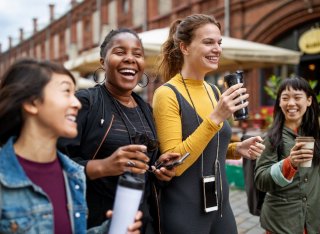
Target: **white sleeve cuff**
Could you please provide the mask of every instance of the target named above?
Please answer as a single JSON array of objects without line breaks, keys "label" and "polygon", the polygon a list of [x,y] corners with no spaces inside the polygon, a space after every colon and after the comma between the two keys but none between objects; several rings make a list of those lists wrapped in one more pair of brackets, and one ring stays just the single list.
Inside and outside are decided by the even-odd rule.
[{"label": "white sleeve cuff", "polygon": [[283,176],[282,171],[283,160],[280,161],[271,166],[271,170],[270,172],[271,176],[276,184],[282,187],[284,187],[289,184],[292,183],[293,179],[293,178],[290,180],[287,179]]}]

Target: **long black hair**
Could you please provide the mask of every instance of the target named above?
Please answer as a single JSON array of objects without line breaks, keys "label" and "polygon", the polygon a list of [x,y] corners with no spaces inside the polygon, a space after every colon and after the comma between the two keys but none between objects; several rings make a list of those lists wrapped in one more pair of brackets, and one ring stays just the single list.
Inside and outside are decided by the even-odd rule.
[{"label": "long black hair", "polygon": [[38,99],[43,100],[43,92],[44,88],[52,78],[53,73],[66,75],[70,77],[75,84],[76,81],[72,74],[65,68],[62,65],[46,61],[38,61],[31,59],[24,59],[17,62],[11,66],[0,80],[0,146],[6,142],[10,136],[19,136],[24,122],[22,112],[22,105],[26,102]]},{"label": "long black hair", "polygon": [[271,145],[275,150],[281,148],[283,144],[282,137],[282,131],[284,126],[285,120],[285,116],[282,111],[280,105],[280,101],[281,95],[283,91],[289,88],[296,90],[305,91],[307,98],[312,97],[312,103],[307,109],[302,119],[300,130],[304,136],[313,136],[316,140],[315,148],[314,152],[316,157],[312,160],[318,164],[320,160],[319,143],[320,138],[319,115],[319,107],[316,96],[314,92],[307,81],[303,78],[299,77],[291,77],[283,80],[280,84],[277,95],[276,101],[274,106],[273,119],[273,123],[268,132],[268,136],[270,140]]}]

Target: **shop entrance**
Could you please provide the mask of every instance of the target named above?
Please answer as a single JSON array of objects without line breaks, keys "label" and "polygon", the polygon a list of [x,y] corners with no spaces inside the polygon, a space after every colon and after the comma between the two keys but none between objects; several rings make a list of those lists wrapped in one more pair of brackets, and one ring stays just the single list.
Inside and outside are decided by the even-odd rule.
[{"label": "shop entrance", "polygon": [[301,61],[299,67],[299,72],[301,77],[303,77],[308,80],[313,80],[318,81],[316,88],[315,86],[315,91],[317,95],[320,91],[320,55],[305,55],[301,57]]}]

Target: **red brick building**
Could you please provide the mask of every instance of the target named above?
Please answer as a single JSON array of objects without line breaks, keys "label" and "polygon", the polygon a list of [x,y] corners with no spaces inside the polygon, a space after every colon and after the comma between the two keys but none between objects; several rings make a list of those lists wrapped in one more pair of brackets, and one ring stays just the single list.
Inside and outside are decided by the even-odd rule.
[{"label": "red brick building", "polygon": [[[296,66],[285,66],[262,69],[251,69],[245,71],[246,83],[250,94],[250,109],[252,113],[258,112],[261,106],[270,104],[268,97],[264,94],[263,87],[267,78],[272,74],[287,76],[293,73],[300,75],[312,80],[320,79],[320,37],[312,36],[304,40],[300,40],[304,33],[313,28],[320,30],[320,0],[85,0],[79,3],[75,0],[70,0],[71,9],[59,18],[54,19],[54,5],[49,6],[50,24],[38,31],[38,22],[34,18],[34,32],[29,38],[24,38],[23,30],[20,30],[20,43],[13,47],[11,42],[8,51],[1,51],[0,45],[0,76],[16,60],[23,57],[33,57],[39,59],[47,59],[64,63],[70,69],[83,77],[89,77],[98,66],[97,62],[99,58],[99,46],[106,34],[113,28],[128,27],[140,32],[169,26],[174,19],[186,16],[195,13],[203,13],[213,15],[219,20],[223,28],[222,33],[228,36],[278,46],[293,50],[300,51],[299,40],[304,42],[304,48],[310,49],[302,52],[301,62]],[[154,86],[159,84],[152,83],[144,94],[147,99],[151,100]],[[219,75],[212,75],[215,82],[219,79]],[[151,67],[146,71],[150,74],[154,72]]]}]

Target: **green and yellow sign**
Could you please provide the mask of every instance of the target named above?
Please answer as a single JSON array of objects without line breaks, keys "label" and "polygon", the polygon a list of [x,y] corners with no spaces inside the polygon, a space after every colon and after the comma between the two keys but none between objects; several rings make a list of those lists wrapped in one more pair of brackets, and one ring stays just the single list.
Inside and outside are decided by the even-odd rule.
[{"label": "green and yellow sign", "polygon": [[313,28],[303,33],[299,39],[299,47],[302,52],[309,54],[315,54],[320,53],[320,28]]}]

